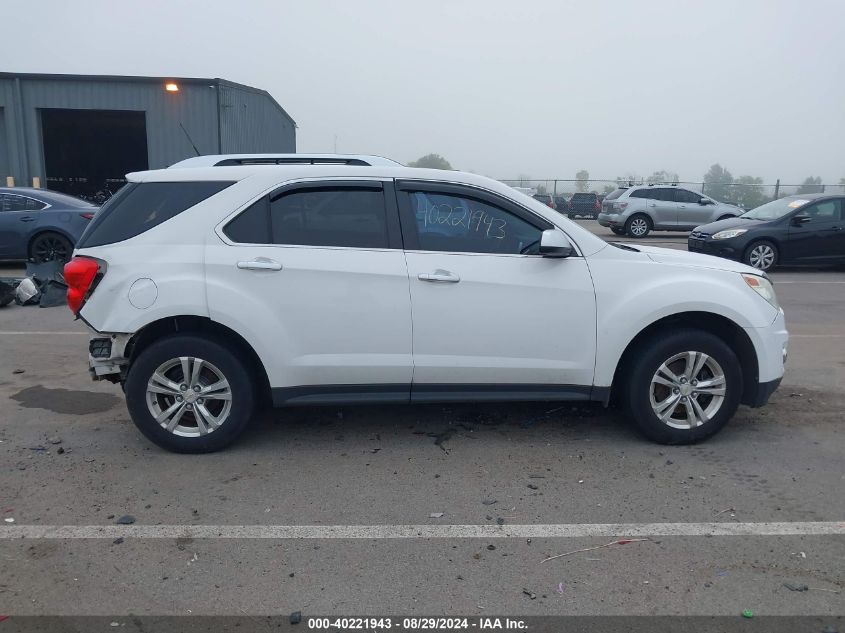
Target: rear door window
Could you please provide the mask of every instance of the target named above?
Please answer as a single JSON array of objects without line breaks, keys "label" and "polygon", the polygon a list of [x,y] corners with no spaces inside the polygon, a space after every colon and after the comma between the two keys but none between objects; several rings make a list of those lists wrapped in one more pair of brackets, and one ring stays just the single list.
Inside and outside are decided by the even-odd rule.
[{"label": "rear door window", "polygon": [[105,206],[97,213],[83,234],[77,246],[83,248],[111,244],[132,238],[170,219],[221,191],[235,183],[226,181],[200,181],[198,182],[167,182],[129,183],[107,202]]},{"label": "rear door window", "polygon": [[701,200],[701,196],[693,192],[683,189],[675,189],[675,198],[677,202],[682,203],[690,203],[697,204]]},{"label": "rear door window", "polygon": [[648,189],[640,189],[631,193],[629,197],[635,198],[648,199],[654,197],[652,190]]},{"label": "rear door window", "polygon": [[270,201],[270,218],[273,243],[285,245],[331,246],[357,248],[388,248],[387,214],[383,191],[379,184],[372,187],[344,187],[306,188],[286,192]]},{"label": "rear door window", "polygon": [[675,202],[675,190],[670,188],[655,188],[651,197],[652,199],[669,202]]}]

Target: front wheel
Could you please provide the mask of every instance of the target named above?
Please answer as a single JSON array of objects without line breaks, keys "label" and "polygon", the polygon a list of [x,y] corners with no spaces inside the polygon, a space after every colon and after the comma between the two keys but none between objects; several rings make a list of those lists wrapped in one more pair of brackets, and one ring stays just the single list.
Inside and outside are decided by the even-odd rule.
[{"label": "front wheel", "polygon": [[129,411],[134,423],[148,439],[167,450],[183,453],[207,453],[222,449],[234,442],[245,428],[253,414],[255,398],[249,370],[230,349],[214,340],[195,335],[173,335],[159,340],[140,352],[130,367],[124,387]]},{"label": "front wheel", "polygon": [[617,235],[621,236],[626,234],[625,229],[617,227],[611,227],[611,231],[616,235]]},{"label": "front wheel", "polygon": [[777,264],[778,258],[778,251],[776,246],[771,242],[763,240],[755,242],[747,248],[743,258],[744,263],[763,271],[767,271],[773,268]]},{"label": "front wheel", "polygon": [[729,346],[717,336],[701,330],[683,329],[661,334],[650,339],[642,346],[625,374],[626,383],[623,389],[628,412],[644,435],[661,444],[690,444],[704,439],[716,433],[731,419],[739,405],[743,388],[742,372],[739,361]]},{"label": "front wheel", "polygon": [[642,238],[648,235],[651,229],[651,223],[648,217],[643,215],[635,215],[628,219],[625,225],[625,230],[628,235],[633,238]]}]

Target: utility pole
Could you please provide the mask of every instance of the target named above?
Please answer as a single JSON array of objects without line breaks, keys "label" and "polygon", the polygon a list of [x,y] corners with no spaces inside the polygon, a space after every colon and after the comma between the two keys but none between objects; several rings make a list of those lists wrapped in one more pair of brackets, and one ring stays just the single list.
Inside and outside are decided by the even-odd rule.
[{"label": "utility pole", "polygon": [[779,195],[780,181],[780,179],[777,179],[775,186],[774,200],[777,200]]}]

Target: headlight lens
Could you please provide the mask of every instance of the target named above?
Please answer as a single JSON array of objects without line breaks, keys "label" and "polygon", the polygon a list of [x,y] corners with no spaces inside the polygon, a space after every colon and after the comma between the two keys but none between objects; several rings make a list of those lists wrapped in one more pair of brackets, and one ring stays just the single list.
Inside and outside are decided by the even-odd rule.
[{"label": "headlight lens", "polygon": [[748,229],[733,229],[729,230],[726,230],[715,233],[711,238],[715,240],[720,240],[733,238],[746,233]]},{"label": "headlight lens", "polygon": [[776,309],[778,309],[779,305],[773,286],[769,280],[760,276],[749,274],[742,274],[742,277],[749,287],[762,297]]}]

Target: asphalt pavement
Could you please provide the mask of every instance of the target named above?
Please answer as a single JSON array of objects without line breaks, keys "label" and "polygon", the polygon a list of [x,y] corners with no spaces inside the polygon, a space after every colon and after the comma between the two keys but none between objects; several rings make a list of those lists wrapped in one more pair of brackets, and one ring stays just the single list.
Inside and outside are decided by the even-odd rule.
[{"label": "asphalt pavement", "polygon": [[[661,447],[643,440],[616,411],[582,403],[321,408],[280,410],[264,414],[232,449],[208,456],[171,455],[148,443],[132,426],[119,387],[87,378],[85,328],[63,308],[11,307],[0,309],[0,585],[0,615],[105,616],[129,627],[130,615],[234,615],[246,618],[299,611],[307,615],[722,615],[845,615],[845,441],[842,430],[845,395],[845,271],[790,269],[772,274],[792,337],[786,377],[767,408],[743,409],[719,435],[695,447]],[[657,233],[645,243],[684,249],[684,237]],[[19,274],[20,268],[0,265],[0,277]]]}]

